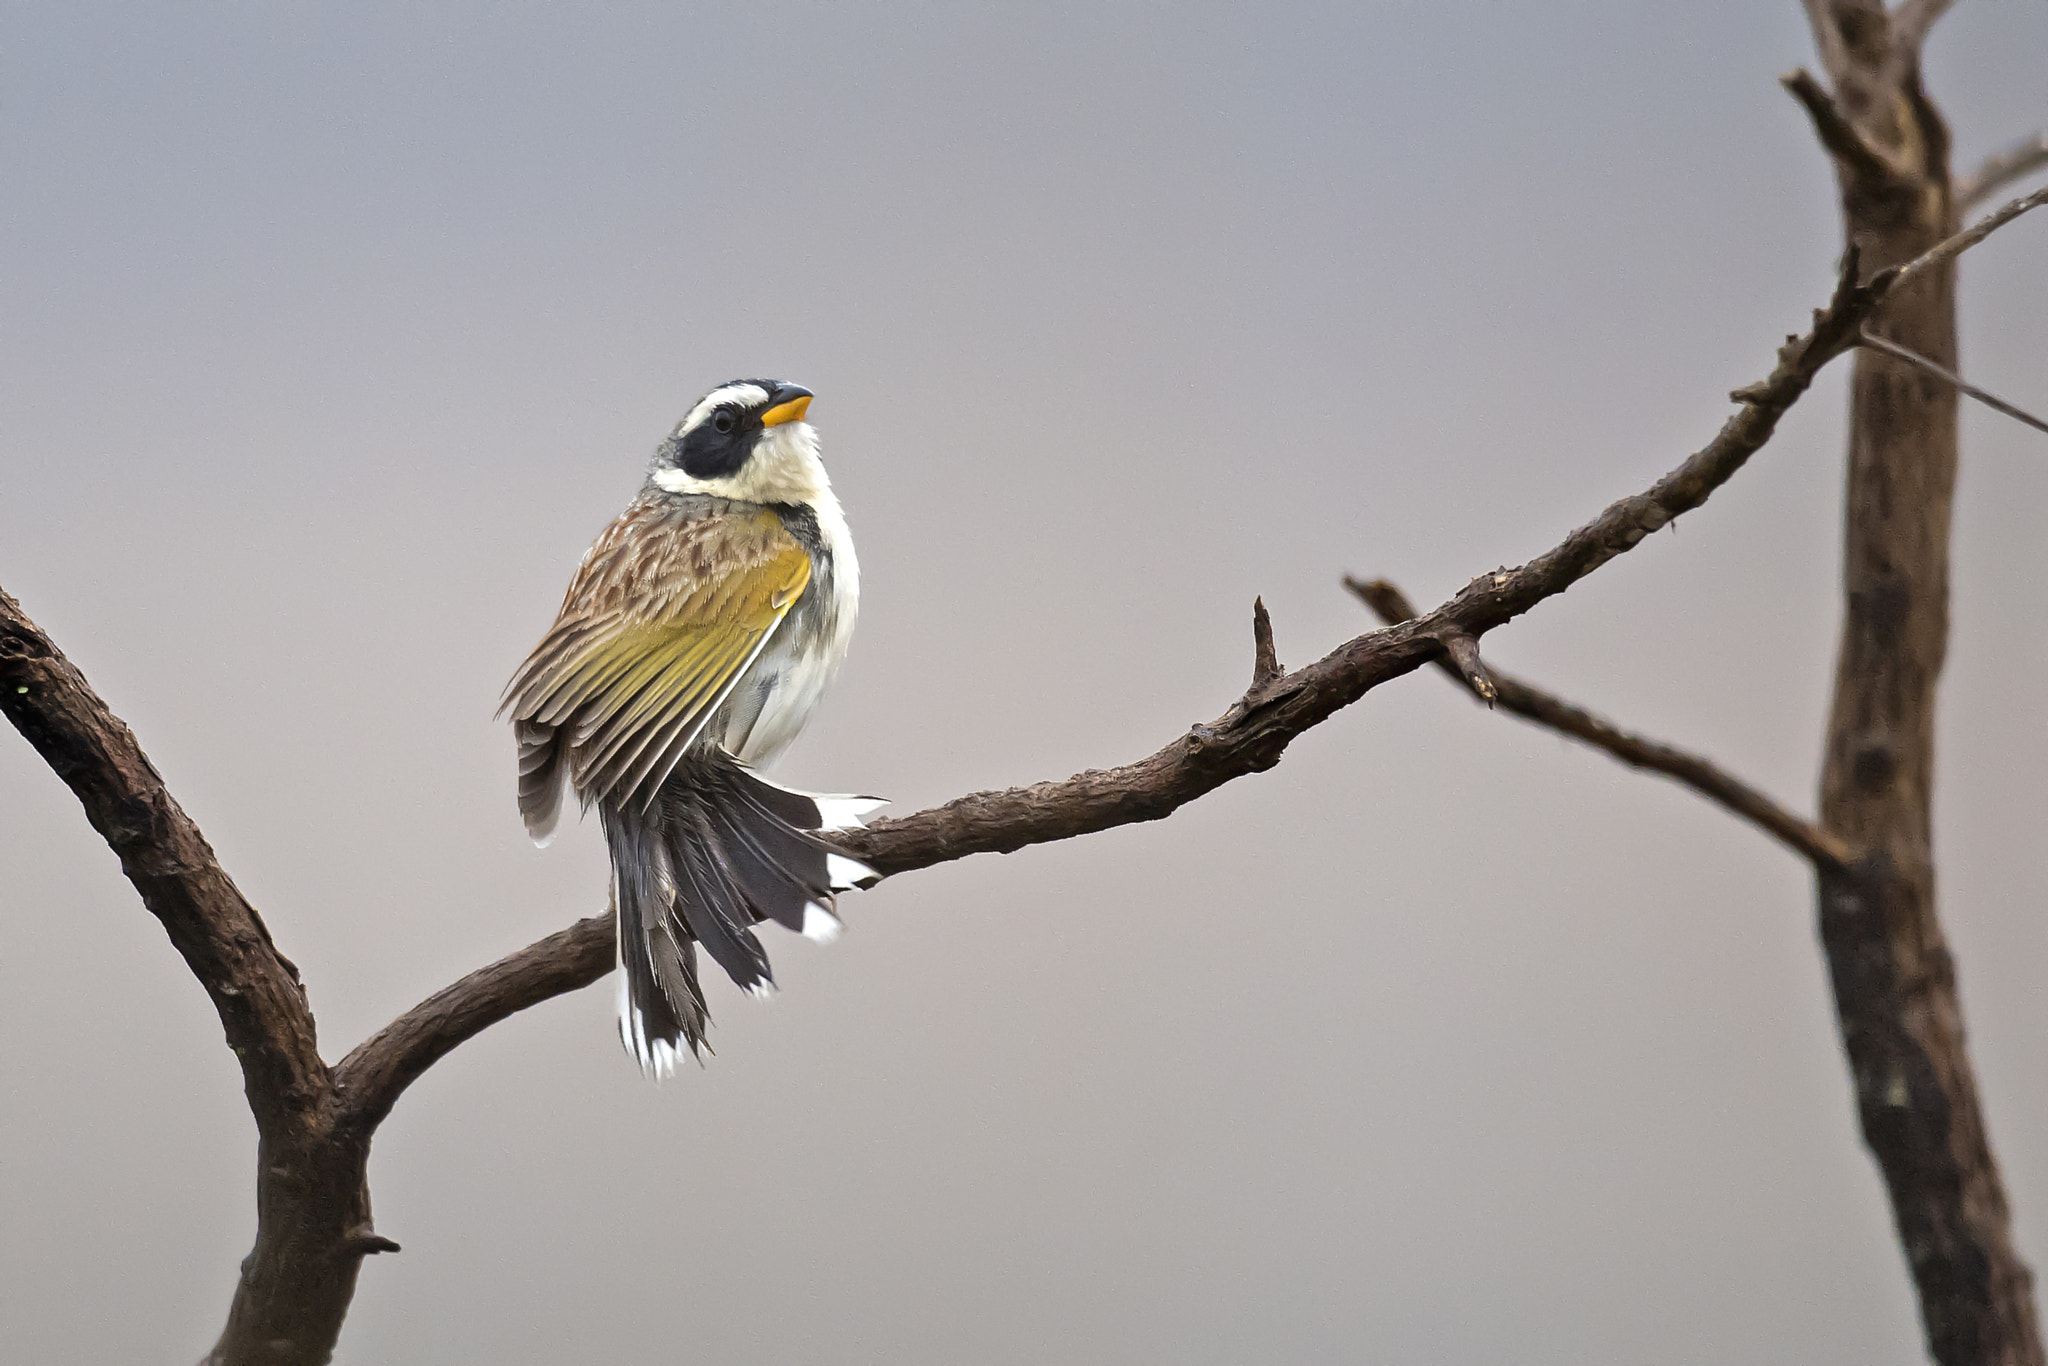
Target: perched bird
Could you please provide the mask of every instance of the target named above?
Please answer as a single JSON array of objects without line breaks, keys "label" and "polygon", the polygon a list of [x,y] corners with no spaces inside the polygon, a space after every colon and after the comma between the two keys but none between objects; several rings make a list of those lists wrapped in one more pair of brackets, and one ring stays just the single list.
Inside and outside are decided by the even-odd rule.
[{"label": "perched bird", "polygon": [[696,972],[697,943],[745,990],[763,995],[773,986],[768,959],[750,926],[771,919],[820,941],[837,935],[836,892],[875,881],[873,870],[833,848],[827,833],[856,825],[878,800],[797,792],[771,783],[753,772],[795,739],[847,650],[858,603],[858,566],[845,519],[819,458],[816,431],[804,420],[813,395],[779,381],[738,379],[700,398],[656,450],[642,492],[585,553],[553,626],[511,679],[500,710],[511,712],[519,754],[519,804],[530,836],[545,845],[555,828],[565,782],[599,812],[609,847],[618,942],[620,1030],[627,1048],[651,1076],[671,1073],[685,1045],[699,1057],[709,1017]]}]

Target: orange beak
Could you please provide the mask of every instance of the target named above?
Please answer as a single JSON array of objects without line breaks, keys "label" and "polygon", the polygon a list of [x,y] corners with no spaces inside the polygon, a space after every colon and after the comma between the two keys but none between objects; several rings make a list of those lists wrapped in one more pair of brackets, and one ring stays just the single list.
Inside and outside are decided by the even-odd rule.
[{"label": "orange beak", "polygon": [[792,421],[802,421],[814,395],[809,391],[795,385],[780,385],[771,396],[774,404],[762,414],[761,423],[764,428],[770,428]]}]

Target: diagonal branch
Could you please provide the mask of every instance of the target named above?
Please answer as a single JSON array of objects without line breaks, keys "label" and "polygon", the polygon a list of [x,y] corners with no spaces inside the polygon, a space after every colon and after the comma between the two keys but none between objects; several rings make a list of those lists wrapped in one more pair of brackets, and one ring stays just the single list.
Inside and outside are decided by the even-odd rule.
[{"label": "diagonal branch", "polygon": [[[1562,591],[1706,499],[1770,439],[1777,421],[1828,362],[1855,346],[1866,322],[1901,281],[1956,256],[2048,198],[2048,192],[2016,201],[1901,268],[1882,270],[1858,286],[1858,253],[1847,251],[1834,295],[1805,335],[1788,338],[1769,377],[1730,395],[1741,406],[1711,442],[1643,493],[1616,502],[1549,552],[1519,568],[1486,575],[1425,616],[1354,638],[1318,662],[1281,677],[1270,644],[1270,621],[1261,629],[1256,611],[1254,687],[1214,723],[1197,725],[1144,761],[1023,788],[978,792],[925,811],[843,834],[841,843],[879,872],[893,875],[984,852],[1003,852],[1162,817],[1232,779],[1275,766],[1289,741],[1377,686],[1438,658],[1447,637],[1475,638]],[[408,1084],[460,1043],[521,1009],[599,980],[614,965],[610,921],[588,918],[451,985],[357,1047],[337,1069],[351,1110],[374,1125]],[[1817,845],[1807,856],[1834,859],[1840,851]]]},{"label": "diagonal branch", "polygon": [[1966,228],[1955,233],[1911,261],[1897,268],[1888,288],[1894,291],[1974,247],[2017,218],[2048,203],[2048,185],[2014,199]]},{"label": "diagonal branch", "polygon": [[2048,128],[1986,157],[1976,169],[1959,180],[1953,192],[1958,210],[1968,210],[2010,185],[2014,181],[2048,166]]},{"label": "diagonal branch", "polygon": [[583,919],[455,982],[420,1003],[352,1051],[333,1070],[342,1112],[342,1127],[366,1136],[386,1117],[400,1094],[432,1065],[468,1038],[524,1009],[595,982],[613,968],[615,951],[613,914],[608,908],[604,914]]},{"label": "diagonal branch", "polygon": [[1959,392],[2001,413],[2043,432],[2048,432],[2048,423],[1968,382],[1952,371],[1930,359],[1897,343],[1871,333],[1866,330],[1859,339],[1859,344],[1898,359],[1952,386]]},{"label": "diagonal branch", "polygon": [[[1447,637],[1477,638],[1563,591],[1707,498],[1769,440],[1781,415],[1803,394],[1821,368],[1853,346],[1864,322],[1887,296],[1898,273],[1885,270],[1859,286],[1856,252],[1845,255],[1835,294],[1805,335],[1788,338],[1769,377],[1732,395],[1740,407],[1711,442],[1645,491],[1616,502],[1544,555],[1517,568],[1485,574],[1426,616],[1356,637],[1315,663],[1280,677],[1267,677],[1268,645],[1260,639],[1253,687],[1214,722],[1194,726],[1145,760],[1028,787],[979,792],[918,813],[840,835],[847,850],[887,876],[982,853],[1003,852],[1160,818],[1233,779],[1274,767],[1290,741],[1377,686],[1429,663],[1444,651]],[[374,1125],[404,1087],[460,1042],[527,1006],[596,981],[614,966],[609,921],[587,919],[446,988],[358,1046],[337,1069],[350,1108]]]},{"label": "diagonal branch", "polygon": [[0,590],[0,709],[79,799],[90,822],[118,857],[126,875],[216,1007],[229,1046],[239,1059],[252,1112],[265,1138],[287,1133],[323,1102],[329,1087],[329,1073],[316,1050],[315,1023],[294,967],[278,953],[261,918],[228,877],[196,825],[173,798],[133,735],[12,597]]},{"label": "diagonal branch", "polygon": [[[1483,700],[1517,716],[1589,744],[1626,765],[1665,775],[1766,832],[1823,871],[1843,872],[1850,864],[1852,851],[1838,839],[1702,757],[1622,729],[1554,695],[1494,670],[1490,673],[1495,692],[1493,699],[1472,689]],[[1364,582],[1347,577],[1344,584],[1390,626],[1413,618],[1417,612],[1397,587],[1383,580]],[[1436,662],[1447,675],[1471,688],[1471,684],[1454,662],[1444,657]]]}]

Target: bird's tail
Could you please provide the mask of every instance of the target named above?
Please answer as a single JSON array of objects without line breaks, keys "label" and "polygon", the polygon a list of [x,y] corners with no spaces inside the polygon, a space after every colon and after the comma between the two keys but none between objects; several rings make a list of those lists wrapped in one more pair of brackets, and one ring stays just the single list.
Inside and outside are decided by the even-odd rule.
[{"label": "bird's tail", "polygon": [[689,755],[674,769],[653,804],[600,802],[611,855],[620,969],[620,1028],[625,1045],[650,1075],[665,1076],[675,1068],[685,1046],[696,1056],[703,1047],[709,1017],[696,971],[697,943],[747,992],[765,995],[774,986],[768,960],[751,926],[769,919],[822,942],[837,936],[836,892],[873,885],[878,876],[864,864],[832,848],[828,833],[857,826],[862,816],[883,804],[875,799],[802,793],[770,784],[721,750]]}]

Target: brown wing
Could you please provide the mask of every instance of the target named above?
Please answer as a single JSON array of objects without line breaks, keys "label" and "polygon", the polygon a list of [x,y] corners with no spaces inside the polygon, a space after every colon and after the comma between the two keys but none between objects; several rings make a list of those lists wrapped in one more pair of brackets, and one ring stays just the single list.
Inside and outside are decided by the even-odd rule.
[{"label": "brown wing", "polygon": [[503,709],[511,711],[520,747],[520,804],[530,834],[545,839],[557,817],[564,773],[587,802],[605,797],[646,802],[809,583],[810,558],[768,509],[687,518],[662,501],[642,500],[628,509],[594,544],[565,596],[558,620],[508,684]]}]

